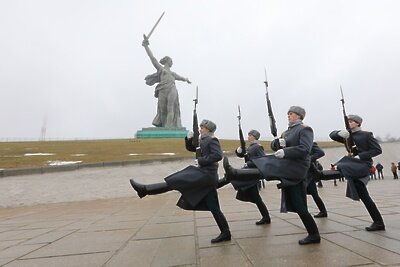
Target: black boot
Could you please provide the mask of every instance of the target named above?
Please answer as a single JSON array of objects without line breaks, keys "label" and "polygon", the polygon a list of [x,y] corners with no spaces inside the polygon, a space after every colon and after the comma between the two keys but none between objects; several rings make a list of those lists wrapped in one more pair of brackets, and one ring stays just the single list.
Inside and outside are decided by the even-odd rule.
[{"label": "black boot", "polygon": [[314,218],[321,218],[328,217],[327,212],[328,211],[320,211],[318,214],[314,215]]},{"label": "black boot", "polygon": [[211,240],[211,243],[217,243],[225,241],[227,241],[231,240],[231,234],[229,230],[224,230],[226,231],[221,232],[217,237]]},{"label": "black boot", "polygon": [[221,232],[217,237],[211,240],[211,243],[217,243],[231,240],[231,234],[230,232],[228,223],[223,213],[222,212],[218,212],[218,213],[213,214],[213,216]]},{"label": "black boot", "polygon": [[366,231],[378,231],[383,230],[383,231],[385,230],[385,226],[383,222],[383,221],[381,222],[373,222],[371,225],[371,226],[365,228]]},{"label": "black boot", "polygon": [[366,231],[374,231],[385,230],[385,226],[383,220],[383,219],[375,203],[374,202],[370,202],[372,203],[366,204],[364,203],[367,210],[371,217],[373,221],[373,222],[371,225],[371,226],[365,228]]},{"label": "black boot", "polygon": [[223,161],[223,165],[225,172],[225,177],[229,180],[240,180],[244,181],[251,180],[256,180],[261,178],[259,170],[256,168],[250,168],[236,169],[231,166],[227,157],[224,157]]},{"label": "black boot", "polygon": [[271,222],[271,220],[269,216],[267,217],[262,217],[261,220],[257,221],[256,224],[257,225],[270,224]]},{"label": "black boot", "polygon": [[158,183],[146,185],[145,186],[148,195],[155,195],[163,193],[170,191],[170,189],[167,184],[166,182],[161,182],[163,183]]},{"label": "black boot", "polygon": [[305,238],[298,241],[300,245],[304,245],[316,243],[320,243],[320,238],[319,234],[317,235],[309,235]]},{"label": "black boot", "polygon": [[[322,171],[318,170],[317,173],[318,173],[317,178],[317,180],[334,180],[338,179],[342,177],[342,175],[339,171],[335,170],[324,170]],[[335,182],[336,184],[336,181]]]},{"label": "black boot", "polygon": [[256,203],[257,206],[262,216],[261,220],[257,221],[256,224],[257,225],[270,224],[271,222],[270,216],[267,208],[264,202],[259,202],[261,203]]},{"label": "black boot", "polygon": [[218,180],[217,190],[218,189],[230,183],[226,177],[224,177]]},{"label": "black boot", "polygon": [[130,179],[130,183],[133,188],[137,193],[140,198],[142,198],[147,195],[147,191],[146,190],[145,185],[135,182],[133,179]]},{"label": "black boot", "polygon": [[300,245],[304,245],[316,243],[320,243],[320,237],[318,229],[316,224],[314,220],[310,214],[308,213],[306,214],[304,214],[300,215],[299,213],[300,218],[302,221],[308,233],[308,236],[305,238],[298,241],[298,242]]},{"label": "black boot", "polygon": [[168,183],[162,182],[164,183],[158,183],[154,184],[144,185],[136,182],[132,179],[130,179],[131,186],[133,187],[135,191],[137,191],[138,196],[141,198],[145,197],[147,195],[154,195],[164,193],[170,190],[167,184]]}]

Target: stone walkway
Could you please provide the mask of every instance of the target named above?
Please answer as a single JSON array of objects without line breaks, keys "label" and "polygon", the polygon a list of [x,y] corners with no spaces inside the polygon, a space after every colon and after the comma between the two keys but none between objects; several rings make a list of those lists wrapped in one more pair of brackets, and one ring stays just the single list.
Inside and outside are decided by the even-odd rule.
[{"label": "stone walkway", "polygon": [[[399,192],[400,182],[388,178],[384,180],[372,181],[369,185],[370,191],[382,213],[387,227],[386,231],[370,233],[365,231],[364,227],[370,224],[370,219],[362,203],[352,201],[344,197],[345,182],[341,182],[335,187],[332,182],[324,182],[324,187],[320,189],[320,195],[324,200],[329,212],[329,218],[316,219],[322,238],[321,243],[301,247],[296,242],[307,234],[296,214],[289,213],[285,214],[279,213],[280,192],[274,183],[267,183],[266,189],[262,189],[261,193],[272,215],[271,225],[256,226],[255,221],[261,218],[255,205],[234,200],[235,192],[230,185],[219,190],[221,206],[230,224],[233,237],[231,241],[213,245],[209,240],[218,234],[218,229],[209,212],[194,212],[182,210],[175,206],[180,194],[174,192],[142,198],[130,197],[62,203],[44,204],[0,209],[0,266],[10,267],[15,266],[157,266],[400,266],[400,211]],[[314,202],[309,197],[309,208],[312,213],[317,213]]]},{"label": "stone walkway", "polygon": [[[220,233],[210,213],[185,211],[175,206],[180,194],[175,191],[139,199],[129,185],[129,178],[135,177],[138,181],[149,183],[160,181],[164,177],[190,164],[193,160],[166,163],[156,162],[149,164],[114,167],[90,168],[74,171],[4,177],[0,179],[0,266],[12,267],[53,266],[141,266],[336,266],[400,266],[400,182],[392,178],[388,165],[391,161],[395,161],[400,147],[400,143],[383,144],[384,152],[375,162],[380,161],[385,165],[385,180],[374,180],[368,184],[369,191],[383,215],[387,231],[367,232],[363,229],[372,222],[363,204],[344,197],[346,182],[338,182],[338,186],[334,186],[332,181],[326,181],[319,192],[328,209],[329,218],[316,219],[322,239],[320,244],[299,246],[297,241],[305,236],[306,232],[298,216],[292,213],[279,213],[280,193],[275,182],[268,182],[260,192],[271,213],[272,221],[270,225],[256,226],[254,222],[261,218],[255,205],[235,200],[235,190],[229,185],[219,190],[220,203],[230,225],[233,237],[231,241],[212,245],[209,240]],[[329,149],[321,162],[325,167],[343,154],[343,149]],[[310,213],[317,213],[315,202],[308,196]],[[243,164],[241,160],[231,158],[231,163],[237,167]]]}]

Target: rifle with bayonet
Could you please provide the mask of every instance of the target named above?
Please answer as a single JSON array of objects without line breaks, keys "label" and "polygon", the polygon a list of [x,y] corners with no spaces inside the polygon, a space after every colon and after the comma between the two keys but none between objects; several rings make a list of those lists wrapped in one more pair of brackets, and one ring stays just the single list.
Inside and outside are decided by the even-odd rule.
[{"label": "rifle with bayonet", "polygon": [[354,156],[358,155],[358,151],[357,147],[354,142],[352,130],[351,129],[348,121],[348,117],[346,113],[345,106],[345,102],[342,88],[340,85],[341,97],[342,97],[340,101],[342,102],[342,108],[344,119],[345,127],[348,132],[349,132],[349,137],[344,139],[344,141],[345,147],[350,157],[354,157]]},{"label": "rifle with bayonet", "polygon": [[264,68],[265,72],[265,81],[264,81],[266,88],[266,101],[268,112],[269,119],[270,123],[270,127],[271,133],[276,140],[277,138],[277,132],[276,121],[273,114],[271,102],[269,98],[268,85],[266,70]]},{"label": "rifle with bayonet", "polygon": [[246,146],[244,138],[243,133],[241,126],[241,112],[240,105],[238,105],[238,117],[237,115],[238,121],[239,135],[240,143],[241,153],[237,153],[239,157],[244,157],[246,163],[249,160],[248,155],[246,151]]},{"label": "rifle with bayonet", "polygon": [[196,149],[196,160],[200,155],[201,157],[201,151],[199,145],[199,137],[200,137],[197,113],[198,95],[198,85],[196,88],[196,96],[194,100],[193,98],[194,103],[193,118],[193,123],[192,127],[193,133],[192,144]]}]

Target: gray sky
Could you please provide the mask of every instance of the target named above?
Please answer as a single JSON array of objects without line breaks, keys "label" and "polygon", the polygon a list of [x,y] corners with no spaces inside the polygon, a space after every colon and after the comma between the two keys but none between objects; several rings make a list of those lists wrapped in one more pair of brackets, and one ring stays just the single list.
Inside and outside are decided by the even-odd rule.
[{"label": "gray sky", "polygon": [[308,111],[304,122],[313,127],[317,140],[327,140],[330,130],[344,128],[340,99],[340,84],[344,90],[347,113],[357,113],[364,118],[363,128],[383,138],[390,136],[399,137],[400,124],[396,115],[400,102],[400,43],[399,18],[400,0],[351,0],[331,1],[309,0],[266,0],[240,1],[205,0],[199,1],[179,0],[115,1],[83,0],[54,1],[50,0],[0,1],[0,118],[2,122],[0,140],[7,138],[39,138],[46,119],[46,138],[130,138],[143,127],[150,127],[156,111],[156,100],[153,96],[154,88],[144,84],[144,77],[155,71],[141,44],[143,32],[147,34],[163,11],[166,13],[150,39],[150,47],[157,59],[167,55],[174,59],[173,71],[193,81],[191,85],[177,81],[183,124],[190,130],[195,89],[199,87],[198,119],[207,118],[217,122],[217,137],[237,139],[237,104],[241,105],[243,130],[259,129],[263,140],[271,140],[265,100],[264,68],[267,69],[270,96],[276,118],[279,133],[286,129],[288,106],[301,105]]}]

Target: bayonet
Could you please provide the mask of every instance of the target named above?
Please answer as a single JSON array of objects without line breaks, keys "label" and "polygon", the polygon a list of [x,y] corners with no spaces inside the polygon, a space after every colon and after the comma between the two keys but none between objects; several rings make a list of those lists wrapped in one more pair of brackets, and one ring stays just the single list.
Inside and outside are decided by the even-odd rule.
[{"label": "bayonet", "polygon": [[241,126],[241,112],[240,105],[238,105],[238,117],[237,115],[239,126]]},{"label": "bayonet", "polygon": [[194,107],[196,110],[196,107],[198,103],[198,86],[196,86],[196,92],[195,99],[193,99],[194,103]]},{"label": "bayonet", "polygon": [[193,99],[194,103],[193,118],[193,122],[192,126],[193,134],[192,144],[196,149],[196,159],[201,156],[200,144],[199,140],[200,134],[199,129],[197,112],[198,96],[198,85],[196,88],[196,97],[197,98]]}]

